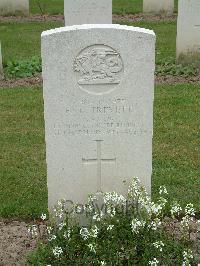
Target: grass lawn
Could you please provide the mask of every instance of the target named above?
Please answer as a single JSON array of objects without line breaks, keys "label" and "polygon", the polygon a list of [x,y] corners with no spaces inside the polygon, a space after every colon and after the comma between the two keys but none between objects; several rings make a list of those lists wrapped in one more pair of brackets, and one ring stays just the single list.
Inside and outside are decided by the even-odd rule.
[{"label": "grass lawn", "polygon": [[34,217],[38,215],[42,210],[46,210],[47,195],[46,178],[45,158],[43,110],[43,102],[41,90],[37,89],[0,89],[0,126],[1,130],[0,135],[1,159],[0,180],[0,217],[13,216],[19,216]]},{"label": "grass lawn", "polygon": [[[60,22],[47,22],[41,23],[36,23],[2,23],[0,29],[0,34],[2,42],[2,47],[3,59],[4,63],[10,60],[22,58],[28,58],[32,56],[36,55],[40,56],[40,36],[42,31],[58,27],[63,26]],[[156,51],[157,55],[156,59],[157,63],[168,61],[172,58],[175,60],[176,34],[176,22],[138,22],[136,23],[126,23],[129,25],[135,26],[142,27],[154,30],[157,36],[157,46]]]},{"label": "grass lawn", "polygon": [[[42,9],[44,13],[53,14],[63,14],[64,6],[64,0],[30,0],[30,9],[32,14],[39,13],[41,13],[38,3],[39,2]],[[141,13],[143,9],[143,1],[141,0],[113,0],[113,13],[121,14],[126,13]],[[175,0],[175,12],[177,12],[177,4],[178,0]]]},{"label": "grass lawn", "polygon": [[61,23],[55,22],[49,22],[47,23],[1,23],[0,29],[0,33],[2,46],[3,61],[6,62],[12,60],[23,58],[28,58],[35,55],[40,56],[41,33],[45,30],[62,26]]},{"label": "grass lawn", "polygon": [[[15,89],[0,89],[0,117],[1,124],[0,139],[1,153],[0,180],[0,217],[12,217],[31,218],[36,217],[47,210],[47,197],[45,155],[44,132],[42,89],[18,88]],[[184,204],[191,202],[200,210],[200,204],[199,153],[199,125],[198,118],[200,97],[199,92],[200,85],[195,84],[191,85],[157,86],[155,93],[154,125],[153,178],[153,197],[156,197],[156,190],[160,184],[168,187],[170,199],[174,198]]]}]

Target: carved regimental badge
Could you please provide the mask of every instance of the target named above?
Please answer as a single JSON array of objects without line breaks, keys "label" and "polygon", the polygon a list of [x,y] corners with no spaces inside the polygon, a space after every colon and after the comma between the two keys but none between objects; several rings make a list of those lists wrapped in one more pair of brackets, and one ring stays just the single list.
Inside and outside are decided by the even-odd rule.
[{"label": "carved regimental badge", "polygon": [[120,83],[121,79],[121,75],[123,72],[123,63],[120,54],[112,48],[108,46],[104,45],[94,45],[86,48],[79,53],[75,60],[74,65],[74,70],[77,74],[77,82],[83,90],[92,93],[98,94],[107,93],[111,91]]}]

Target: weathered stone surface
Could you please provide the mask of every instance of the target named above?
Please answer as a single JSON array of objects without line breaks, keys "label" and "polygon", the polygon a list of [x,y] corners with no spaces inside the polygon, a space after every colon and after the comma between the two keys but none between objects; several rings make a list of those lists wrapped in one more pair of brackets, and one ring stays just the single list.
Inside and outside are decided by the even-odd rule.
[{"label": "weathered stone surface", "polygon": [[27,16],[29,13],[29,0],[0,0],[0,15],[23,15]]},{"label": "weathered stone surface", "polygon": [[112,0],[99,0],[101,1],[93,0],[65,0],[64,2],[65,24],[67,26],[75,25],[88,24],[108,24],[112,23]]},{"label": "weathered stone surface", "polygon": [[151,184],[152,158],[153,103],[154,93],[155,37],[153,31],[139,28],[111,24],[109,25],[87,25],[66,27],[43,32],[42,37],[42,48],[44,93],[46,149],[49,201],[49,207],[53,206],[59,199],[63,198],[77,202],[83,203],[90,193],[113,191],[124,194],[132,177],[138,176],[150,192]]},{"label": "weathered stone surface", "polygon": [[166,14],[164,15],[169,16],[173,15],[174,7],[174,0],[143,0],[143,12],[145,13],[162,14]]},{"label": "weathered stone surface", "polygon": [[3,80],[4,75],[3,74],[3,69],[2,58],[1,45],[1,41],[0,44],[0,80]]},{"label": "weathered stone surface", "polygon": [[177,34],[177,59],[181,62],[190,62],[188,63],[195,61],[200,60],[200,1],[198,0],[183,0],[179,1],[178,11]]}]

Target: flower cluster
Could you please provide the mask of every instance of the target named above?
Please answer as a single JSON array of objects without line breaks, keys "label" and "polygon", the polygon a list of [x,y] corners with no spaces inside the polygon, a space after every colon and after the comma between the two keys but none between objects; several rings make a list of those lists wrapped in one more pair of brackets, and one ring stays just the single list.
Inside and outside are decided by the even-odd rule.
[{"label": "flower cluster", "polygon": [[159,261],[155,258],[151,261],[149,261],[149,265],[153,266],[157,266],[159,263]]},{"label": "flower cluster", "polygon": [[165,186],[160,186],[159,191],[160,196],[161,195],[166,194],[164,195],[168,194],[168,192]]},{"label": "flower cluster", "polygon": [[190,262],[193,258],[193,255],[191,250],[190,249],[188,250],[183,252],[183,262],[182,266],[190,266],[191,265]]},{"label": "flower cluster", "polygon": [[179,216],[181,211],[182,211],[182,210],[181,206],[177,203],[174,203],[171,208],[170,213],[171,211],[172,218],[175,218],[176,215]]},{"label": "flower cluster", "polygon": [[158,242],[154,242],[153,245],[153,246],[161,252],[163,251],[164,243],[161,241],[156,241]]},{"label": "flower cluster", "polygon": [[89,248],[91,252],[96,253],[95,245],[91,243],[87,245]]},{"label": "flower cluster", "polygon": [[84,240],[86,240],[91,237],[92,238],[97,238],[99,230],[97,226],[95,225],[89,230],[88,228],[84,227],[80,229],[80,234]]},{"label": "flower cluster", "polygon": [[33,225],[29,226],[27,230],[28,230],[28,233],[31,238],[37,238],[39,234],[38,226],[36,225]]},{"label": "flower cluster", "polygon": [[124,196],[120,195],[119,195],[115,192],[110,192],[105,194],[103,198],[103,199],[105,206],[105,214],[110,216],[113,217],[115,216],[117,211],[120,205],[121,206],[123,207],[126,206],[126,200]]},{"label": "flower cluster", "polygon": [[136,234],[137,234],[141,231],[139,230],[142,229],[145,227],[146,223],[145,221],[141,221],[136,218],[134,218],[131,223],[132,232]]},{"label": "flower cluster", "polygon": [[181,226],[181,230],[184,238],[187,237],[189,237],[190,233],[190,225],[193,221],[194,223],[195,210],[193,204],[189,203],[191,204],[187,204],[185,208],[185,216],[183,216],[180,224]]},{"label": "flower cluster", "polygon": [[[155,266],[159,265],[164,261],[168,265],[181,265],[186,266],[193,265],[194,258],[190,249],[189,240],[184,238],[183,243],[176,239],[176,245],[174,245],[174,238],[167,234],[166,224],[169,219],[165,219],[165,213],[170,210],[172,219],[180,215],[182,211],[182,207],[177,203],[170,206],[166,198],[168,194],[167,189],[162,185],[159,190],[159,200],[152,202],[145,188],[141,185],[140,180],[136,177],[132,182],[128,189],[127,198],[115,192],[108,192],[104,194],[90,195],[87,204],[83,205],[73,205],[71,214],[66,212],[66,207],[62,199],[55,208],[55,222],[47,227],[47,242],[46,255],[44,251],[44,246],[42,246],[42,250],[38,257],[40,261],[34,262],[33,265],[77,265],[117,265],[134,265],[135,261],[139,261],[143,265],[150,265]],[[190,231],[190,224],[194,220],[195,210],[193,204],[188,204],[184,209],[185,214],[180,222],[180,226],[187,235]],[[74,210],[81,215],[83,210],[87,213],[83,217],[84,223],[86,218],[86,226],[80,226],[75,219]],[[38,226],[33,226],[28,229],[30,234],[38,236]],[[47,218],[46,214],[42,214],[41,218],[44,222]],[[126,207],[130,207],[129,211],[123,212]],[[200,231],[200,221],[196,223]],[[100,208],[97,204],[99,200],[101,205]],[[172,254],[167,253],[172,252]]]},{"label": "flower cluster", "polygon": [[193,204],[190,203],[186,205],[185,210],[185,214],[188,216],[195,216],[195,210]]},{"label": "flower cluster", "polygon": [[53,248],[52,252],[53,250],[53,255],[57,258],[58,258],[62,255],[63,251],[61,247],[55,246],[57,247]]}]

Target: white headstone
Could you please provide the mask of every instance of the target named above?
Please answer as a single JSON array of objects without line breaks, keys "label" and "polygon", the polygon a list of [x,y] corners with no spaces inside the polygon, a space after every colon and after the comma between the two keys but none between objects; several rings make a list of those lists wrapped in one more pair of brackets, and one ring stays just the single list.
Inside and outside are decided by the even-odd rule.
[{"label": "white headstone", "polygon": [[161,14],[165,14],[163,15],[169,16],[173,15],[174,7],[174,0],[143,0],[143,12],[146,13]]},{"label": "white headstone", "polygon": [[138,176],[150,192],[151,185],[152,159],[153,100],[154,96],[155,32],[146,29],[111,24],[109,25],[86,25],[66,27],[47,31],[42,33],[42,48],[45,116],[45,128],[49,205],[51,208],[61,197],[76,202],[83,203],[90,193],[111,191],[115,190],[119,193],[125,193],[127,186],[123,184],[125,180],[128,185],[134,176]]},{"label": "white headstone", "polygon": [[74,25],[89,24],[112,24],[112,0],[65,0],[64,3],[65,25],[68,26]]},{"label": "white headstone", "polygon": [[1,45],[1,41],[0,44],[0,80],[2,80],[4,76],[3,73],[3,69],[2,58]]},{"label": "white headstone", "polygon": [[180,2],[179,0],[178,11],[177,34],[177,57],[179,61],[188,62],[195,60],[200,59],[200,1],[198,0],[181,0]]},{"label": "white headstone", "polygon": [[0,0],[0,15],[26,15],[26,17],[29,13],[29,0]]}]

